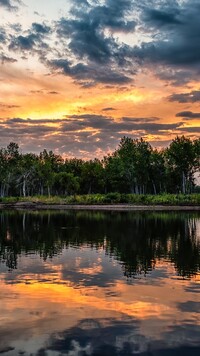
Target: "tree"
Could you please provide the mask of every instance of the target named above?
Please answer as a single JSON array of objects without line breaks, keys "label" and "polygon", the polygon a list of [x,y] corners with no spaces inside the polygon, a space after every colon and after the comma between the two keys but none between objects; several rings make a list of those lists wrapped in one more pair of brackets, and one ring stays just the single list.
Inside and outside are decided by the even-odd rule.
[{"label": "tree", "polygon": [[197,171],[200,171],[200,137],[198,140],[197,138],[194,142],[194,146],[195,158],[195,166]]},{"label": "tree", "polygon": [[177,136],[166,150],[166,155],[167,163],[169,170],[177,179],[178,184],[178,188],[183,194],[191,192],[191,189],[194,183],[194,175],[196,168],[196,158],[195,147],[192,141],[184,136]]},{"label": "tree", "polygon": [[157,149],[153,149],[155,150],[152,150],[150,158],[150,164],[149,173],[150,185],[152,185],[153,193],[155,194],[160,193],[165,191],[165,183],[166,173],[164,155],[164,151],[158,151]]},{"label": "tree", "polygon": [[127,182],[129,191],[132,193],[136,193],[137,191],[136,170],[136,165],[135,167],[136,159],[136,145],[134,140],[128,137],[124,136],[121,140],[118,148],[115,153],[116,157],[117,157],[121,160],[120,165],[122,171],[121,176],[123,177],[123,181]]},{"label": "tree", "polygon": [[150,160],[152,149],[149,143],[145,141],[141,138],[140,140],[134,140],[127,137],[123,137],[120,142],[119,147],[115,153],[115,155],[121,160],[120,167],[121,165],[123,179],[128,183],[130,193],[140,194],[144,194],[147,190],[149,180]]},{"label": "tree", "polygon": [[38,180],[37,170],[38,164],[38,158],[35,154],[29,153],[22,155],[20,165],[19,174],[17,180],[18,184],[20,187],[20,194],[21,196],[21,192],[24,197],[27,195],[32,195],[35,187],[35,184]]},{"label": "tree", "polygon": [[17,193],[16,180],[19,173],[21,156],[22,156],[19,151],[19,147],[17,143],[12,142],[11,141],[5,150],[5,155],[7,167],[6,191],[6,195],[8,195],[10,190],[11,195],[17,195]]},{"label": "tree", "polygon": [[104,169],[101,161],[97,159],[93,159],[95,160],[91,160],[84,162],[82,169],[82,173],[80,182],[83,188],[83,192],[88,194],[100,192],[104,191],[105,180],[104,179]]},{"label": "tree", "polygon": [[4,197],[6,193],[8,183],[9,169],[7,162],[7,156],[6,151],[3,147],[1,150],[0,148],[0,193],[1,197]]},{"label": "tree", "polygon": [[47,152],[46,148],[44,151],[39,154],[39,161],[38,172],[40,179],[40,185],[41,189],[40,189],[42,196],[44,193],[44,189],[46,186],[48,195],[49,197],[51,194],[51,189],[53,185],[54,181],[54,173],[55,173],[59,172],[60,168],[60,167],[63,163],[64,162],[61,156],[57,155],[56,155],[51,151]]},{"label": "tree", "polygon": [[115,191],[122,193],[129,191],[129,185],[126,180],[124,176],[124,169],[123,162],[120,157],[116,154],[112,154],[112,155],[105,156],[103,160],[103,164],[105,177],[105,193],[110,192],[117,192]]},{"label": "tree", "polygon": [[58,172],[60,173],[56,173],[54,177],[54,186],[57,193],[57,194],[62,195],[68,195],[75,194],[78,192],[79,188],[79,184],[78,177],[73,177],[75,176],[71,173],[63,172]]},{"label": "tree", "polygon": [[135,140],[136,151],[135,158],[135,163],[136,189],[136,193],[143,194],[147,193],[148,185],[150,181],[150,170],[151,160],[152,148],[150,144],[141,138],[140,140]]},{"label": "tree", "polygon": [[152,148],[150,144],[141,138],[133,140],[132,138],[123,136],[117,149],[111,154],[105,156],[103,160],[96,159],[85,161],[76,158],[63,160],[61,156],[45,149],[38,155],[30,153],[22,154],[17,143],[12,142],[5,148],[0,148],[0,196],[2,197],[10,195],[15,196],[24,196],[38,194],[59,194],[63,195],[80,193],[82,194],[116,192],[140,194],[169,192],[172,193],[190,193],[194,191],[195,182],[194,177],[200,173],[200,139],[192,140],[183,136],[175,138],[167,148],[160,151]]}]

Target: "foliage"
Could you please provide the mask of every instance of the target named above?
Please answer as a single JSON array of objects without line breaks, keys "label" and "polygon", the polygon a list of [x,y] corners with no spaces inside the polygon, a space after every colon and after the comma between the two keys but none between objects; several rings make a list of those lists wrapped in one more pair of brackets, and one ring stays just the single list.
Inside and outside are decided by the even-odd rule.
[{"label": "foliage", "polygon": [[165,194],[155,195],[129,194],[119,193],[113,192],[115,193],[101,194],[70,195],[65,197],[61,196],[45,196],[23,197],[8,197],[0,198],[0,202],[7,204],[7,203],[26,202],[38,203],[47,205],[56,204],[61,205],[59,204],[91,205],[114,204],[120,204],[143,205],[154,205],[189,206],[200,205],[200,193],[190,194]]},{"label": "foliage", "polygon": [[[21,154],[18,144],[12,142],[5,148],[0,148],[0,194],[1,198],[13,196],[20,198],[43,196],[59,196],[78,203],[79,198],[83,204],[104,203],[138,203],[151,204],[158,203],[165,204],[165,196],[167,202],[177,203],[181,194],[190,194],[198,191],[195,182],[195,176],[200,170],[200,139],[194,140],[181,136],[174,139],[167,149],[160,150],[154,149],[150,144],[141,138],[134,140],[128,137],[122,138],[117,149],[111,154],[105,156],[103,160],[96,159],[85,161],[76,158],[64,160],[61,156],[45,149],[38,155],[31,153]],[[185,198],[190,203],[192,199]],[[168,193],[172,194],[169,199]],[[78,198],[77,194],[83,197]]]}]

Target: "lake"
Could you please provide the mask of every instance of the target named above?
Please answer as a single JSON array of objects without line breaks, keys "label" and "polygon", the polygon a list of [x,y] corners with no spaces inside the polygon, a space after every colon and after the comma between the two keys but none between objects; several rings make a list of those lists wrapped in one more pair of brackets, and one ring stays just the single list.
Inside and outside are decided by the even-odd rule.
[{"label": "lake", "polygon": [[9,356],[24,355],[50,356],[69,355],[93,355],[192,356],[200,356],[200,213],[164,212],[114,212],[90,211],[36,212],[0,211],[0,354]]}]

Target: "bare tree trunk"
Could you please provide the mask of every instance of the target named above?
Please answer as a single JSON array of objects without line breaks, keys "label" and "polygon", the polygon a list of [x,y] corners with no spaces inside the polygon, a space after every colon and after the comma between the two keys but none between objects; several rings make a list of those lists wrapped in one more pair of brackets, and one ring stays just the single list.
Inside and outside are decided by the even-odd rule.
[{"label": "bare tree trunk", "polygon": [[42,196],[44,192],[43,188],[43,185],[41,184],[40,192]]},{"label": "bare tree trunk", "polygon": [[51,195],[50,190],[50,186],[48,184],[47,188],[48,192],[48,197],[52,196]]},{"label": "bare tree trunk", "polygon": [[22,187],[23,191],[23,196],[26,197],[26,180],[24,175],[23,177],[23,189]]},{"label": "bare tree trunk", "polygon": [[182,193],[185,194],[186,192],[186,178],[184,172],[182,172]]},{"label": "bare tree trunk", "polygon": [[153,182],[152,182],[154,194],[155,196],[157,194],[156,187],[155,183]]},{"label": "bare tree trunk", "polygon": [[90,183],[88,191],[88,194],[91,194],[92,188],[92,184]]},{"label": "bare tree trunk", "polygon": [[139,194],[139,190],[138,185],[137,183],[135,186],[135,193],[138,194]]},{"label": "bare tree trunk", "polygon": [[4,197],[5,193],[5,185],[3,184],[1,184],[1,197]]}]

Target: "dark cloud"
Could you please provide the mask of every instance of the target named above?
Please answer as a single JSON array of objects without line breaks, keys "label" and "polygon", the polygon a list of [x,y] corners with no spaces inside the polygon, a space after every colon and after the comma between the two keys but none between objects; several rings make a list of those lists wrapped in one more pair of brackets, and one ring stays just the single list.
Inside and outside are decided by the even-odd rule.
[{"label": "dark cloud", "polygon": [[184,117],[184,119],[188,119],[188,120],[192,119],[196,119],[200,118],[200,113],[196,113],[189,111],[181,111],[183,112],[178,112],[176,115],[176,117]]},{"label": "dark cloud", "polygon": [[72,132],[76,133],[76,130],[83,130],[85,131],[88,127],[90,133],[92,131],[89,129],[98,130],[104,132],[108,131],[110,134],[115,133],[122,131],[127,131],[127,133],[133,131],[139,131],[143,130],[147,133],[156,132],[161,132],[162,133],[169,130],[181,129],[182,122],[172,123],[174,124],[162,123],[155,123],[152,118],[129,118],[125,117],[119,120],[116,120],[111,117],[100,115],[83,114],[85,115],[75,115],[69,116],[64,119],[42,119],[38,120],[28,119],[15,118],[0,121],[0,125],[3,127],[9,127],[10,130],[16,123],[15,129],[18,127],[24,134],[25,126],[31,133],[31,130],[35,131],[35,126],[37,126],[38,130],[51,131],[55,131],[54,123],[58,125],[56,131],[58,130],[63,133],[68,132]]},{"label": "dark cloud", "polygon": [[16,123],[17,122],[24,123],[24,125],[29,124],[34,125],[38,125],[38,126],[42,124],[55,124],[53,123],[59,124],[64,122],[68,120],[66,119],[38,119],[36,120],[28,118],[26,119],[19,118],[17,118],[19,117],[15,118],[5,119],[7,120],[0,119],[1,124],[7,125],[8,124]]},{"label": "dark cloud", "polygon": [[21,33],[22,31],[22,25],[19,23],[14,23],[10,24],[11,31],[12,30],[14,30],[15,33]]},{"label": "dark cloud", "polygon": [[84,20],[84,22],[77,21],[73,20],[70,21],[65,19],[60,19],[58,34],[70,39],[69,47],[72,52],[80,59],[84,58],[99,63],[106,63],[111,56],[111,52],[112,42],[110,38],[106,38],[95,28],[96,24],[91,21],[88,16]]},{"label": "dark cloud", "polygon": [[41,56],[41,51],[45,51],[45,56],[49,48],[47,44],[45,41],[48,36],[51,32],[51,28],[43,23],[42,24],[38,23],[32,23],[32,28],[27,31],[23,32],[20,28],[18,24],[16,24],[16,28],[14,28],[14,30],[17,34],[17,36],[11,34],[11,36],[10,43],[8,48],[11,50],[22,52],[27,51],[32,53],[36,53],[40,56],[44,58],[44,54],[43,52],[43,56]]},{"label": "dark cloud", "polygon": [[30,93],[35,94],[44,94],[43,90],[31,90]]},{"label": "dark cloud", "polygon": [[[131,21],[128,15],[132,12],[134,5],[132,0],[105,0],[104,4],[100,5],[99,1],[90,5],[86,2],[78,1],[80,2],[75,1],[71,9],[71,13],[74,19],[69,21],[66,19],[64,23],[60,22],[60,31],[65,33],[67,36],[69,29],[72,30],[76,37],[77,31],[80,35],[80,29],[88,31],[88,25],[92,32],[97,34],[101,34],[102,38],[106,38],[100,32],[106,28],[110,29],[115,32],[127,32],[135,30],[136,22],[131,19]],[[83,37],[86,41],[87,45],[87,37]],[[82,6],[79,5],[82,4]]]},{"label": "dark cloud", "polygon": [[200,313],[200,302],[190,301],[189,301],[182,303],[178,303],[178,307],[181,311],[182,312],[196,313]]},{"label": "dark cloud", "polygon": [[103,108],[102,111],[115,111],[117,109],[110,107],[105,107],[107,108]]},{"label": "dark cloud", "polygon": [[19,105],[9,104],[0,103],[0,108],[1,108],[5,109],[3,108],[8,109],[19,108],[20,106]]},{"label": "dark cloud", "polygon": [[127,122],[142,123],[152,123],[156,122],[160,120],[160,118],[156,117],[122,117],[122,121],[123,120]]},{"label": "dark cloud", "polygon": [[174,9],[169,8],[169,9],[163,11],[162,9],[156,9],[148,8],[150,9],[146,9],[144,16],[144,21],[149,24],[152,25],[153,28],[162,27],[170,27],[174,25],[178,25],[183,23],[181,21],[179,18],[180,14],[180,10],[179,12],[176,8],[174,13]]},{"label": "dark cloud", "polygon": [[131,82],[131,76],[135,74],[134,65],[130,61],[130,48],[126,45],[114,38],[113,34],[117,32],[127,32],[135,30],[136,22],[128,19],[133,6],[132,0],[119,0],[115,1],[111,0],[106,0],[104,4],[94,3],[91,5],[86,1],[78,1],[74,2],[70,12],[71,17],[61,18],[57,23],[57,33],[61,42],[63,47],[62,52],[66,54],[66,50],[69,55],[66,60],[66,55],[61,55],[61,58],[56,58],[47,62],[53,70],[60,69],[63,74],[73,77],[81,85],[87,87],[98,83],[122,85]]},{"label": "dark cloud", "polygon": [[190,70],[188,81],[199,73],[200,55],[200,24],[199,17],[200,5],[199,1],[195,0],[180,2],[176,1],[172,2],[163,0],[164,1],[152,1],[146,2],[145,0],[140,21],[143,29],[152,34],[152,41],[144,42],[141,45],[134,48],[134,54],[139,60],[148,65],[154,63],[167,66],[175,71],[181,69]]},{"label": "dark cloud", "polygon": [[133,131],[143,131],[146,133],[158,133],[159,131],[163,132],[169,130],[173,130],[179,128],[182,124],[182,122],[171,124],[167,124],[151,122],[150,120],[145,118],[123,118],[119,121],[116,121],[112,118],[99,115],[90,115],[84,114],[86,115],[74,115],[69,117],[74,120],[67,122],[63,125],[63,130],[70,128],[72,121],[77,129],[81,127],[89,127],[95,129],[101,129],[104,131],[109,131],[111,135],[111,133],[126,131],[127,133]]},{"label": "dark cloud", "polygon": [[200,90],[193,90],[195,91],[187,92],[188,93],[173,94],[168,97],[168,100],[172,102],[177,101],[175,102],[184,103],[192,103],[199,102],[200,100]]},{"label": "dark cloud", "polygon": [[47,91],[44,89],[40,89],[42,90],[31,90],[30,93],[34,94],[45,95],[43,94],[57,95],[61,93],[58,92],[53,90],[51,91]]},{"label": "dark cloud", "polygon": [[[52,72],[59,72],[74,79],[80,86],[88,88],[99,83],[123,86],[128,84],[133,80],[136,73],[143,68],[147,67],[151,70],[161,79],[172,85],[182,85],[187,83],[192,79],[197,81],[200,74],[200,23],[199,18],[200,4],[198,0],[177,1],[159,0],[142,0],[107,0],[100,2],[82,0],[77,0],[72,2],[72,6],[67,16],[49,24],[37,22],[33,22],[29,30],[23,31],[20,26],[16,23],[15,35],[11,34],[9,38],[10,42],[9,49],[22,52],[27,51],[31,54],[37,54],[40,60],[50,68]],[[136,34],[135,38],[143,39],[142,44],[138,39],[138,45],[125,44],[126,34],[130,32]],[[15,0],[1,0],[0,5],[9,8],[13,6]],[[5,42],[6,38],[5,31],[0,30],[0,42]],[[195,91],[191,100],[198,101],[198,91]],[[189,92],[187,96],[177,99],[189,102]],[[170,97],[169,101],[173,101],[177,98]]]},{"label": "dark cloud", "polygon": [[14,36],[9,46],[9,49],[12,50],[29,51],[33,49],[36,44],[36,41],[40,38],[34,34],[31,34],[27,36],[23,36],[21,35],[14,38]]},{"label": "dark cloud", "polygon": [[4,121],[1,122],[1,125],[5,125],[15,123],[20,123],[29,122],[29,119],[25,120],[24,120],[20,118],[11,118],[13,119],[8,119]]},{"label": "dark cloud", "polygon": [[88,87],[89,86],[94,85],[99,83],[110,84],[116,84],[120,85],[123,84],[127,84],[131,82],[130,78],[124,74],[122,70],[116,70],[112,67],[108,67],[105,72],[105,68],[100,66],[97,64],[93,63],[89,65],[83,63],[79,63],[74,65],[69,61],[64,59],[57,59],[47,62],[51,68],[60,72],[66,75],[68,75],[75,79],[76,82],[83,86],[84,86],[86,81]]},{"label": "dark cloud", "polygon": [[[52,69],[60,69],[63,74],[71,76],[82,85],[90,86],[92,84],[102,83],[122,85],[131,81],[141,65],[150,67],[160,79],[164,80],[174,85],[182,85],[187,83],[192,79],[197,80],[200,69],[200,26],[199,17],[200,3],[196,0],[182,2],[174,1],[143,1],[141,5],[139,1],[106,0],[104,4],[94,3],[90,4],[86,1],[76,1],[73,5],[71,11],[71,17],[61,19],[57,23],[57,32],[65,50],[70,54],[67,58],[63,56],[48,62]],[[148,33],[152,40],[144,41],[137,46],[126,45],[118,40],[113,34],[119,32],[124,33],[137,31],[138,36]],[[105,64],[106,68],[107,79],[101,74],[105,72]]]},{"label": "dark cloud", "polygon": [[2,27],[0,27],[0,44],[6,43],[6,38],[7,38],[5,29]]},{"label": "dark cloud", "polygon": [[[158,78],[166,82],[166,84],[172,85],[176,87],[179,86],[183,86],[187,84],[190,81],[191,77],[193,74],[190,69],[179,69],[165,66],[161,65],[163,66],[158,66],[158,68],[154,70],[155,73]],[[197,77],[193,79],[198,81]]]},{"label": "dark cloud", "polygon": [[164,135],[190,132],[190,129],[195,133],[195,128],[188,128],[185,130],[182,126],[182,122],[170,124],[166,123],[157,123],[158,118],[142,118],[126,117],[116,120],[109,116],[84,114],[86,115],[74,115],[66,117],[62,119],[42,119],[36,120],[28,118],[24,119],[19,117],[0,120],[1,140],[1,146],[7,146],[8,139],[21,144],[24,151],[30,151],[36,153],[40,152],[42,148],[57,150],[61,154],[66,154],[69,156],[73,156],[85,158],[91,157],[102,157],[107,151],[114,151],[118,144],[121,138],[125,135],[135,138],[144,137],[149,134],[159,135],[160,139]]},{"label": "dark cloud", "polygon": [[189,133],[198,134],[199,137],[200,130],[200,126],[195,126],[197,127],[190,126],[192,127],[187,127],[181,128],[182,133]]},{"label": "dark cloud", "polygon": [[8,10],[16,10],[17,8],[16,4],[17,6],[19,3],[19,1],[17,0],[0,0],[0,7],[3,7],[7,9]]},{"label": "dark cloud", "polygon": [[49,91],[48,94],[53,95],[58,95],[60,93],[56,91]]},{"label": "dark cloud", "polygon": [[32,23],[32,28],[34,32],[42,34],[49,34],[51,32],[51,28],[50,27],[45,25],[45,24],[36,23]]},{"label": "dark cloud", "polygon": [[0,54],[0,61],[2,64],[9,63],[14,63],[18,61],[14,58],[10,57],[9,57],[3,54]]}]

